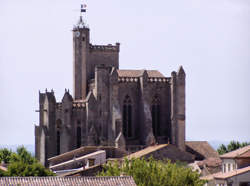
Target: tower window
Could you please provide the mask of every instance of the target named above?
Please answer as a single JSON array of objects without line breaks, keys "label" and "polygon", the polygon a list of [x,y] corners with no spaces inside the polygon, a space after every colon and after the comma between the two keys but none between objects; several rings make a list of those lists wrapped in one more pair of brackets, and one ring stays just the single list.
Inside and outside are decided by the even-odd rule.
[{"label": "tower window", "polygon": [[60,153],[60,143],[61,139],[60,141],[61,135],[61,127],[62,123],[60,119],[58,119],[56,123],[56,154],[59,155]]},{"label": "tower window", "polygon": [[125,98],[123,105],[123,132],[124,136],[128,138],[132,137],[132,106],[130,97],[127,95]]},{"label": "tower window", "polygon": [[85,37],[82,37],[82,41],[85,41]]},{"label": "tower window", "polygon": [[56,146],[57,155],[61,154],[60,153],[60,132],[58,129],[56,137],[57,138],[56,141],[57,145]]},{"label": "tower window", "polygon": [[79,126],[77,126],[77,148],[81,147],[81,127]]},{"label": "tower window", "polygon": [[158,95],[154,96],[152,103],[151,111],[152,119],[152,123],[153,133],[155,136],[159,136],[161,135],[160,124],[160,100],[158,96],[156,96]]}]

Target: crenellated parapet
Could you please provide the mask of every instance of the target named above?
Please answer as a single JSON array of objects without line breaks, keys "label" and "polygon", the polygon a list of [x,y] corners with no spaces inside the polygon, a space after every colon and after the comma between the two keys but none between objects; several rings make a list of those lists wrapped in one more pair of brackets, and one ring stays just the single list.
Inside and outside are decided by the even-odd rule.
[{"label": "crenellated parapet", "polygon": [[[148,83],[169,83],[171,82],[171,78],[167,77],[166,79],[166,77],[162,78],[156,77],[149,77],[147,80]],[[118,80],[119,83],[132,83],[137,82],[139,81],[139,77],[119,77]]]},{"label": "crenellated parapet", "polygon": [[94,45],[90,44],[89,46],[90,52],[93,51],[106,51],[119,52],[120,46],[119,42],[118,44],[117,42],[116,45],[109,44],[107,45]]},{"label": "crenellated parapet", "polygon": [[[73,102],[72,107],[72,109],[82,109],[86,107],[86,103],[84,102]],[[56,103],[56,109],[59,111],[63,110],[62,109],[62,103],[60,102],[61,103]]]},{"label": "crenellated parapet", "polygon": [[157,77],[153,78],[155,77],[150,77],[149,79],[148,77],[148,82],[151,83],[157,83],[155,82],[162,83],[170,83],[171,79],[172,78],[159,78]]},{"label": "crenellated parapet", "polygon": [[73,109],[81,109],[86,108],[86,103],[84,102],[74,102],[73,105]]},{"label": "crenellated parapet", "polygon": [[128,82],[126,83],[131,82],[138,82],[139,80],[139,78],[137,77],[119,77],[118,80],[119,83],[125,83]]}]

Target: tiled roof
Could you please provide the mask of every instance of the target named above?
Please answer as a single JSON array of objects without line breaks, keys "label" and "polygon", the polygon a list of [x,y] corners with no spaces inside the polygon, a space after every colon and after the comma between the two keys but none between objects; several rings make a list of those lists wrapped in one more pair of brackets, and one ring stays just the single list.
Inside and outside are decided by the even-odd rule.
[{"label": "tiled roof", "polygon": [[26,185],[39,186],[68,186],[115,186],[121,185],[128,186],[126,185],[132,186],[136,186],[136,185],[132,177],[126,176],[122,176],[120,177],[1,177],[0,180],[0,184],[3,185],[18,185],[22,186]]},{"label": "tiled roof", "polygon": [[221,155],[220,158],[233,158],[242,157],[246,158],[247,156],[250,157],[250,152],[249,154],[250,150],[250,145],[244,147],[231,152]]},{"label": "tiled roof", "polygon": [[211,147],[207,141],[186,141],[186,143],[185,143],[187,147],[191,149],[201,155],[205,158],[219,158],[219,154]]},{"label": "tiled roof", "polygon": [[222,162],[220,158],[208,158],[204,160],[197,163],[199,166],[214,167],[222,166],[221,165]]},{"label": "tiled roof", "polygon": [[238,175],[249,172],[250,170],[250,166],[247,167],[239,169],[236,169],[232,171],[226,172],[227,173],[220,172],[213,174],[202,177],[200,178],[203,180],[221,179],[225,179]]},{"label": "tiled roof", "polygon": [[158,145],[150,146],[146,148],[131,154],[126,157],[126,158],[130,159],[135,158],[139,158],[151,153],[167,146],[169,144],[162,144]]},{"label": "tiled roof", "polygon": [[139,77],[143,75],[144,71],[146,71],[149,77],[154,77],[158,78],[156,77],[162,78],[165,76],[158,71],[156,70],[117,70],[118,76],[121,77]]},{"label": "tiled roof", "polygon": [[126,153],[126,152],[120,149],[116,148],[112,146],[83,146],[79,148],[53,157],[49,158],[48,160],[50,164],[52,163],[53,165],[56,164],[67,161],[71,159],[75,156],[76,157],[82,156],[96,151],[99,150],[105,150],[107,154],[107,158],[111,158],[109,157],[116,158],[123,157]]},{"label": "tiled roof", "polygon": [[235,169],[235,170],[224,173],[220,172],[214,175],[214,178],[217,179],[224,179],[228,178],[241,174],[245,173],[249,171],[250,171],[250,166],[247,167],[239,169]]},{"label": "tiled roof", "polygon": [[154,159],[161,160],[168,159],[174,162],[177,161],[193,162],[194,158],[192,154],[188,152],[184,151],[181,150],[174,145],[170,144],[160,144],[158,145],[150,146],[146,148],[131,154],[125,157],[126,158],[130,159],[135,158],[139,158],[143,157],[147,158],[151,156],[152,155]]}]

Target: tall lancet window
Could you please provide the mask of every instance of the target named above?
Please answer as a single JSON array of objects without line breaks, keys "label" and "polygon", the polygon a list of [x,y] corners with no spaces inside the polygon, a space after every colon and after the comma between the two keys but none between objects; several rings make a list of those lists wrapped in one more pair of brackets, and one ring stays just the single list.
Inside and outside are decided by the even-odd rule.
[{"label": "tall lancet window", "polygon": [[58,119],[56,123],[56,154],[59,155],[60,153],[60,149],[61,135],[61,127],[62,123],[60,119]]},{"label": "tall lancet window", "polygon": [[76,129],[77,137],[77,142],[76,140],[77,144],[77,148],[81,147],[81,124],[79,120],[77,123],[77,131]]},{"label": "tall lancet window", "polygon": [[127,95],[124,100],[123,105],[123,132],[124,136],[128,138],[132,137],[132,103],[130,97]]},{"label": "tall lancet window", "polygon": [[153,132],[154,136],[159,136],[161,135],[160,126],[160,100],[158,96],[159,95],[155,95],[152,102],[151,112],[152,116],[152,124]]}]

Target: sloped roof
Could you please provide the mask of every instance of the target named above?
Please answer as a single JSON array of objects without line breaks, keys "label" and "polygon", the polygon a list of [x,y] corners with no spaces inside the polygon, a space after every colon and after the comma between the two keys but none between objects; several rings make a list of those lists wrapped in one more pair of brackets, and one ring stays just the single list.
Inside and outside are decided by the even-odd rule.
[{"label": "sloped roof", "polygon": [[187,147],[191,149],[201,155],[205,158],[219,158],[219,154],[211,147],[207,141],[186,141],[185,143]]},{"label": "sloped roof", "polygon": [[232,171],[226,172],[225,173],[221,172],[213,174],[207,176],[201,177],[202,180],[206,180],[219,179],[225,179],[235,176],[246,173],[250,171],[250,166],[247,167],[239,169],[236,169]]},{"label": "sloped roof", "polygon": [[151,155],[156,159],[160,160],[169,159],[172,161],[178,161],[193,162],[194,158],[192,154],[188,152],[184,151],[181,150],[174,145],[170,144],[162,144],[158,145],[150,146],[146,148],[131,154],[125,157],[129,159],[136,158],[146,157],[145,158],[152,156]]},{"label": "sloped roof", "polygon": [[208,158],[202,161],[199,161],[197,164],[200,166],[204,166],[205,165],[207,167],[216,167],[221,166],[222,160],[220,158],[216,158],[210,157],[212,158]]},{"label": "sloped roof", "polygon": [[146,148],[131,154],[126,157],[126,158],[130,159],[135,158],[139,158],[151,153],[167,146],[169,144],[162,144],[158,145],[150,146]]},{"label": "sloped roof", "polygon": [[243,147],[231,152],[221,155],[220,158],[236,158],[240,157],[244,158],[242,157],[246,158],[250,158],[250,145]]},{"label": "sloped roof", "polygon": [[144,71],[146,71],[149,77],[154,77],[158,78],[156,77],[162,78],[165,76],[157,70],[117,70],[118,76],[121,77],[139,77],[143,75]]},{"label": "sloped roof", "polygon": [[1,177],[0,180],[1,185],[17,185],[17,184],[22,186],[26,185],[39,186],[45,186],[43,185],[50,186],[60,185],[69,186],[96,186],[107,185],[111,186],[124,185],[136,186],[136,185],[132,177],[127,176],[124,176],[120,177]]},{"label": "sloped roof", "polygon": [[49,158],[48,160],[50,163],[55,164],[63,162],[71,159],[75,156],[79,157],[80,156],[86,155],[86,154],[94,152],[98,150],[105,150],[107,154],[107,158],[111,158],[109,157],[116,158],[123,157],[126,153],[127,152],[121,149],[116,148],[112,146],[83,146],[81,147],[68,152]]},{"label": "sloped roof", "polygon": [[228,178],[241,174],[245,173],[250,171],[250,166],[247,167],[239,169],[235,169],[235,170],[224,173],[221,172],[214,175],[214,178],[217,179],[224,179]]}]

